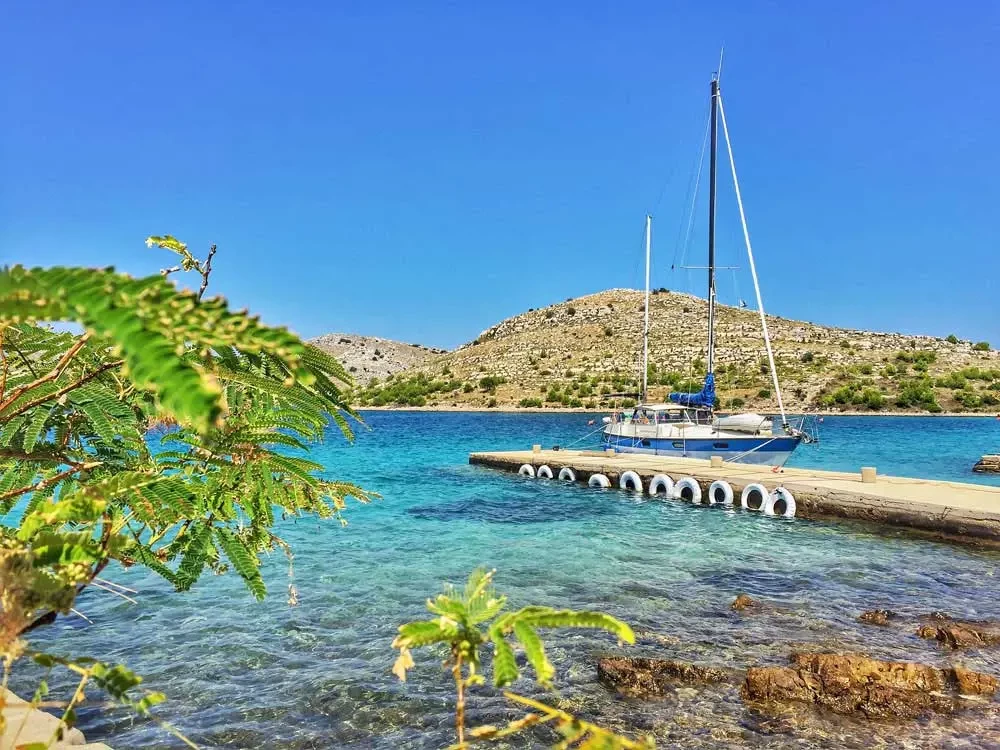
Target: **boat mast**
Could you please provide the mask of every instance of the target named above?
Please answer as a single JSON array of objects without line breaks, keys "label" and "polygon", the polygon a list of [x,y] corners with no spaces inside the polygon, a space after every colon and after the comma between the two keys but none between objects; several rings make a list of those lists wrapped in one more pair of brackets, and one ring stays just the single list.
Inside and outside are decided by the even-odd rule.
[{"label": "boat mast", "polygon": [[707,373],[711,374],[714,370],[714,347],[715,343],[714,330],[716,296],[715,273],[715,237],[716,215],[717,161],[718,134],[717,125],[717,115],[719,92],[718,77],[713,77],[711,85],[710,134],[711,138],[709,200],[708,257],[708,329]]},{"label": "boat mast", "polygon": [[650,300],[650,262],[651,240],[651,216],[647,214],[645,225],[645,294],[643,340],[643,359],[641,380],[642,384],[641,398],[643,403],[647,401],[648,381],[648,367]]}]

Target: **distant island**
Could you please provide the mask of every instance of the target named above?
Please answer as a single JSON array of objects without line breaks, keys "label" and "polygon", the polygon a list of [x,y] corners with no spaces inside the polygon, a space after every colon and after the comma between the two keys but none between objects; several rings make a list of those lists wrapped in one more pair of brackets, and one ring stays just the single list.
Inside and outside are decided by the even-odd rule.
[{"label": "distant island", "polygon": [[[502,321],[453,351],[348,334],[328,334],[311,342],[341,359],[357,382],[350,399],[356,407],[492,408],[507,409],[607,408],[614,403],[608,394],[638,390],[643,292],[626,289],[614,289],[527,311]],[[986,342],[845,329],[768,316],[786,409],[827,412],[992,413],[1000,412],[1000,354]],[[660,289],[651,295],[650,366],[650,399],[663,400],[671,390],[698,390],[705,368],[706,301],[692,295]],[[717,323],[716,374],[720,409],[777,410],[755,311],[719,305]]]}]

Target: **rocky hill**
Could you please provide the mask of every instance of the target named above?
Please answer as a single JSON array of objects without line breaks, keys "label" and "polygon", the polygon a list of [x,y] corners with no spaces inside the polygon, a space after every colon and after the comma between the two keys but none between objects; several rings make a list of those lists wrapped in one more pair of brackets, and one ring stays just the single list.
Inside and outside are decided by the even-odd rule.
[{"label": "rocky hill", "polygon": [[[429,357],[388,383],[382,381],[355,394],[358,405],[420,405],[450,407],[510,407],[605,406],[610,393],[637,389],[644,294],[636,290],[614,289],[523,313],[499,323],[457,350]],[[1000,356],[985,343],[835,328],[769,316],[768,320],[786,405],[789,410],[1000,411]],[[651,398],[663,399],[670,390],[698,388],[705,369],[707,303],[699,297],[661,290],[651,296],[650,366]],[[776,409],[756,311],[720,306],[717,312],[717,389],[723,408]]]},{"label": "rocky hill", "polygon": [[436,355],[442,354],[445,350],[429,348],[418,344],[409,344],[382,338],[350,334],[330,333],[310,340],[309,343],[334,356],[346,367],[359,385],[367,385],[374,378],[382,378],[421,366]]}]

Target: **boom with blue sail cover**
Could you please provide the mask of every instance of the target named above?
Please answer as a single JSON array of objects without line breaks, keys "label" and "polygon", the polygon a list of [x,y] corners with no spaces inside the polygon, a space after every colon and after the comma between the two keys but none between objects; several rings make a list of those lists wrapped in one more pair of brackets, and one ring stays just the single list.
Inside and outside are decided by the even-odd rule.
[{"label": "boom with blue sail cover", "polygon": [[670,401],[684,406],[713,408],[715,401],[715,388],[714,373],[707,373],[702,389],[698,393],[682,392],[673,392],[669,394]]}]

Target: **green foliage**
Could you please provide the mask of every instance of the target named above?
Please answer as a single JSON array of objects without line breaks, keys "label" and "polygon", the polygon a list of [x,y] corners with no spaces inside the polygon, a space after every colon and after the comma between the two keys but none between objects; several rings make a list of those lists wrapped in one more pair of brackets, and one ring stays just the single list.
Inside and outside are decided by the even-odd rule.
[{"label": "green foliage", "polygon": [[479,386],[482,391],[489,393],[494,393],[498,386],[505,383],[506,379],[500,376],[489,375],[482,377],[479,381]]},{"label": "green foliage", "polygon": [[[928,365],[936,361],[936,353],[930,350],[910,351],[901,350],[896,353],[894,358],[897,362],[914,364],[915,363],[920,363]],[[910,342],[915,346],[917,342]]]},{"label": "green foliage", "polygon": [[956,335],[952,334],[951,334],[947,336],[946,341],[951,344],[958,344],[959,340]]},{"label": "green foliage", "polygon": [[957,402],[963,407],[967,409],[975,409],[981,407],[983,403],[983,398],[972,390],[962,390],[954,393],[954,396]]},{"label": "green foliage", "polygon": [[546,319],[550,319],[554,318],[555,314],[555,311],[551,309],[547,309],[545,313],[545,317]]},{"label": "green foliage", "polygon": [[964,388],[966,384],[966,379],[962,372],[952,372],[945,376],[936,379],[935,384],[938,387],[947,388],[955,390]]},{"label": "green foliage", "polygon": [[763,388],[758,391],[757,396],[759,398],[770,398],[771,394],[770,389]]},{"label": "green foliage", "polygon": [[538,408],[542,407],[543,403],[541,399],[532,397],[527,397],[519,400],[519,406],[522,408]]},{"label": "green foliage", "polygon": [[607,337],[612,337],[614,334],[613,328],[610,326],[605,326],[603,330],[604,330],[604,335]]},{"label": "green foliage", "polygon": [[745,405],[745,400],[739,397],[735,397],[727,400],[726,405],[727,408],[739,408]]},{"label": "green foliage", "polygon": [[985,341],[981,341],[976,343],[971,348],[975,351],[990,351],[990,346],[989,342]]},{"label": "green foliage", "polygon": [[800,355],[800,361],[803,363],[810,363],[814,361],[815,356],[813,352],[807,350]]},{"label": "green foliage", "polygon": [[[274,531],[275,517],[306,515],[339,519],[349,497],[368,502],[371,494],[350,484],[320,477],[321,466],[302,455],[333,426],[352,438],[344,392],[352,382],[338,361],[281,329],[267,328],[245,313],[230,312],[223,301],[176,290],[165,274],[190,267],[207,278],[212,252],[204,263],[187,258],[185,245],[168,236],[149,240],[181,255],[181,266],[155,278],[135,279],[107,270],[60,268],[26,270],[18,266],[0,271],[0,517],[0,591],[3,597],[0,655],[10,663],[26,650],[25,634],[71,609],[76,596],[111,563],[146,566],[180,590],[190,588],[204,572],[235,571],[256,599],[266,594],[259,564],[263,554],[289,547]],[[121,669],[92,665],[84,678],[112,691],[128,682]],[[51,330],[46,321],[73,321],[84,328],[80,335]]]},{"label": "green foliage", "polygon": [[438,644],[447,647],[449,655],[446,664],[452,672],[458,696],[456,726],[459,744],[464,743],[464,689],[484,683],[482,666],[483,652],[492,645],[492,683],[499,688],[508,685],[520,678],[521,669],[509,639],[513,639],[520,647],[538,683],[547,688],[552,686],[555,671],[538,630],[556,628],[588,628],[605,630],[628,643],[634,643],[634,634],[628,625],[607,614],[585,611],[559,610],[542,606],[528,606],[513,612],[505,612],[507,597],[496,593],[493,584],[494,571],[478,569],[470,575],[463,589],[447,584],[443,593],[427,601],[427,608],[435,618],[401,625],[392,646],[400,652],[392,670],[403,682],[414,663],[411,650]]},{"label": "green foliage", "polygon": [[[380,386],[378,383],[372,383],[359,394],[358,402],[362,405],[384,406],[388,405],[420,407],[426,404],[428,398],[438,394],[454,392],[463,387],[462,382],[456,379],[445,380],[433,378],[425,373],[419,373],[408,377],[398,376]],[[465,384],[466,392],[470,392],[475,388],[470,384]]]},{"label": "green foliage", "polygon": [[906,382],[902,387],[896,397],[895,404],[901,407],[918,407],[933,412],[941,412],[941,407],[937,402],[931,382],[927,378]]},{"label": "green foliage", "polygon": [[871,410],[879,410],[885,407],[886,400],[881,392],[872,388],[866,388],[861,392],[859,402]]},{"label": "green foliage", "polygon": [[567,314],[573,317],[576,313],[576,308],[570,305],[567,309]]}]

